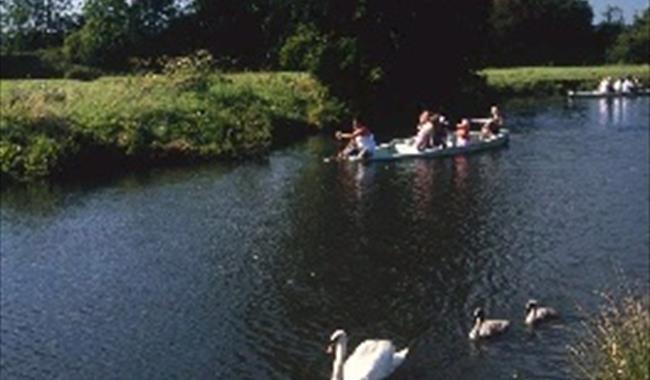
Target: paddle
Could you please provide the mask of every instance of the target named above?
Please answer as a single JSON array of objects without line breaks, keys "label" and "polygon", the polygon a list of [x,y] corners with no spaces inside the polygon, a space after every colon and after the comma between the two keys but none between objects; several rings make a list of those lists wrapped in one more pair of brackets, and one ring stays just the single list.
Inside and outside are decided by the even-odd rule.
[{"label": "paddle", "polygon": [[348,146],[349,145],[351,140],[347,141],[341,138],[342,132],[338,131],[335,133],[336,139],[344,143],[342,145],[333,156],[327,157],[326,157],[322,160],[326,163],[340,160],[343,152]]}]

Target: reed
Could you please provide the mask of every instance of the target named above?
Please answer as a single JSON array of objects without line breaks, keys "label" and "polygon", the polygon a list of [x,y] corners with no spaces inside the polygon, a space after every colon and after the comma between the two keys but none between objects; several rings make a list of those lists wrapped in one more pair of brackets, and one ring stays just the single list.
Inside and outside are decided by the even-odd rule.
[{"label": "reed", "polygon": [[646,294],[640,297],[629,295],[617,300],[608,295],[604,295],[605,303],[597,316],[583,323],[582,337],[578,343],[570,346],[570,353],[577,375],[581,378],[593,380],[639,380],[650,379],[650,297]]}]

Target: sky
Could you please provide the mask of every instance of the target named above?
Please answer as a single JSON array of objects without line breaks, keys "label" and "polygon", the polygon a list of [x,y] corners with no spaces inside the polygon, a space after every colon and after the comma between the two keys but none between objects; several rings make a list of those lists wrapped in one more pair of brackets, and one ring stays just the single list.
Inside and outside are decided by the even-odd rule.
[{"label": "sky", "polygon": [[650,0],[589,0],[594,12],[594,23],[600,23],[603,19],[602,14],[608,5],[620,7],[623,11],[624,16],[626,23],[633,23],[635,13],[640,13],[650,5]]}]

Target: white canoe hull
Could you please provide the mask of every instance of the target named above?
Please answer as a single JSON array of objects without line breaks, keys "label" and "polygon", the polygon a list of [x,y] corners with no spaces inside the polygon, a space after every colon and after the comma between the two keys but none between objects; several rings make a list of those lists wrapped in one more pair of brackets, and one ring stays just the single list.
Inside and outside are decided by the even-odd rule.
[{"label": "white canoe hull", "polygon": [[379,145],[372,157],[366,158],[351,158],[346,161],[389,161],[412,158],[425,158],[446,157],[470,153],[498,148],[507,145],[509,140],[509,131],[502,128],[499,134],[489,139],[481,140],[479,132],[472,132],[470,142],[464,146],[450,146],[446,148],[432,148],[419,151],[409,143],[409,139],[397,139],[390,142]]},{"label": "white canoe hull", "polygon": [[650,89],[640,89],[633,92],[606,92],[606,93],[595,91],[570,91],[566,94],[570,97],[575,97],[598,98],[606,98],[627,97],[646,96],[650,96]]}]

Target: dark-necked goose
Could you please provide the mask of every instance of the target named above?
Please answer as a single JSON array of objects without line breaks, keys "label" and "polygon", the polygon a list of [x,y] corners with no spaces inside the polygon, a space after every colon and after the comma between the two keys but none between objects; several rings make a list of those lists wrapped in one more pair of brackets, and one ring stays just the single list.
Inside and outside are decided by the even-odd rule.
[{"label": "dark-necked goose", "polygon": [[485,313],[481,307],[475,309],[473,316],[474,318],[474,325],[469,334],[469,338],[472,340],[476,340],[482,338],[488,338],[499,334],[505,331],[511,323],[507,320],[485,319]]},{"label": "dark-necked goose", "polygon": [[532,299],[526,303],[526,312],[525,323],[532,326],[533,325],[544,320],[554,318],[559,316],[559,313],[554,309],[550,307],[546,307],[540,306],[536,300]]}]

